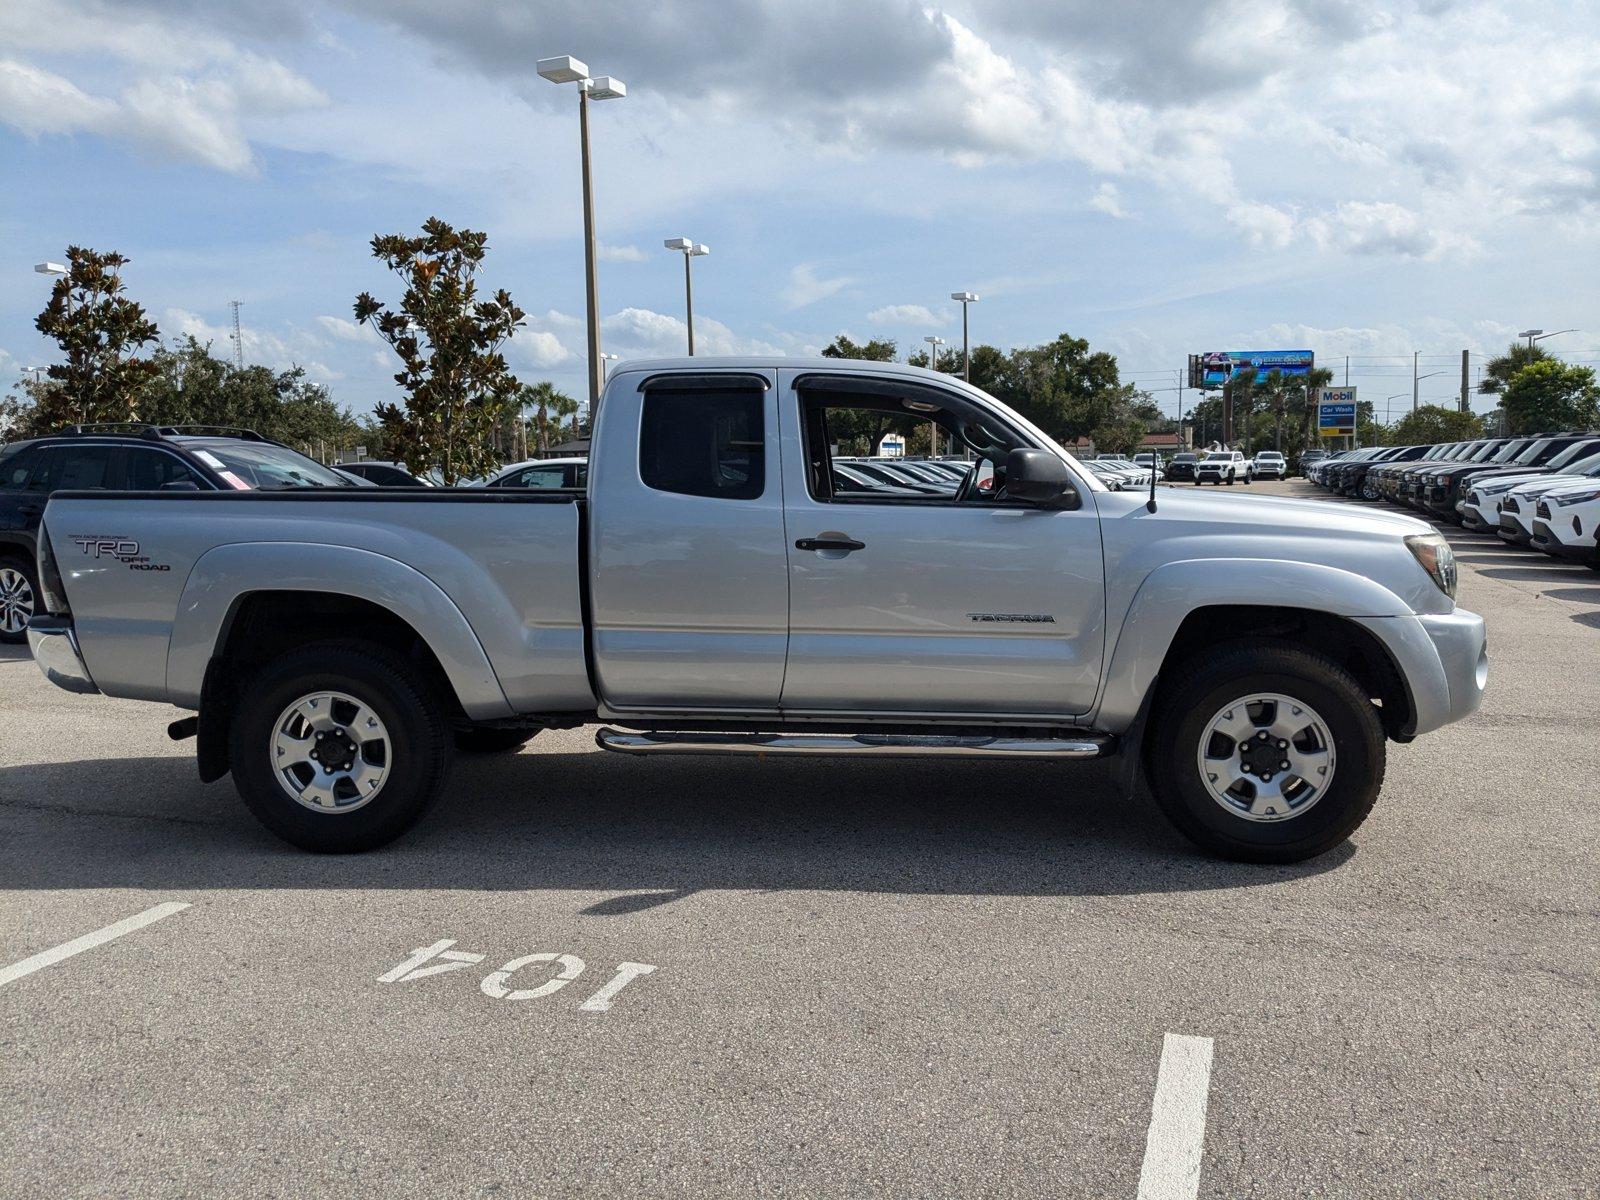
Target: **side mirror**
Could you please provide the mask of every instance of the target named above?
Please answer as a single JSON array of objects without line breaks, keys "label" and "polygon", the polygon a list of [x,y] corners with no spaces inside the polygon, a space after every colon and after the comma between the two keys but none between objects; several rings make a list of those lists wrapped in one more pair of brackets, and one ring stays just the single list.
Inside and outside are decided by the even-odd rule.
[{"label": "side mirror", "polygon": [[1024,448],[1010,451],[1006,461],[1005,491],[1009,496],[1046,506],[1065,506],[1065,501],[1077,499],[1072,476],[1060,458],[1048,451]]}]

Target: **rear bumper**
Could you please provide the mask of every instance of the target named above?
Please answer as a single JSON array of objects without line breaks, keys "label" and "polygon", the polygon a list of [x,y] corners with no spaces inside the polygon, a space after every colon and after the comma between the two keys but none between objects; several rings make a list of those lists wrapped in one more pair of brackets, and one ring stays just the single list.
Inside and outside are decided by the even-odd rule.
[{"label": "rear bumper", "polygon": [[1405,732],[1411,735],[1426,733],[1467,717],[1479,707],[1487,681],[1488,667],[1484,619],[1477,614],[1457,607],[1452,613],[1359,619],[1359,623],[1380,639],[1392,656],[1408,689],[1413,716]]},{"label": "rear bumper", "polygon": [[47,680],[70,693],[97,694],[99,690],[85,665],[70,618],[35,615],[28,625],[28,642],[35,661]]}]

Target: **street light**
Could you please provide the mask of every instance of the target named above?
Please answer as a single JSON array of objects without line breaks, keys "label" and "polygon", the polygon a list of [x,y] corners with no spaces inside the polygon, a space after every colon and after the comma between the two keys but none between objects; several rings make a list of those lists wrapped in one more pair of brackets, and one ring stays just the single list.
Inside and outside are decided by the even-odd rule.
[{"label": "street light", "polygon": [[1578,332],[1578,329],[1565,329],[1547,333],[1541,329],[1530,329],[1519,332],[1518,337],[1527,338],[1529,351],[1532,351],[1536,342],[1552,337],[1567,333]]},{"label": "street light", "polygon": [[961,303],[963,312],[963,375],[964,381],[970,382],[970,356],[968,332],[968,305],[979,300],[978,294],[967,292],[955,292],[950,294],[952,299]]},{"label": "street light", "polygon": [[694,356],[694,340],[691,261],[693,257],[709,254],[709,246],[692,242],[689,238],[680,237],[665,240],[664,245],[666,249],[682,252],[684,259],[688,355]]},{"label": "street light", "polygon": [[[620,356],[615,353],[605,353],[601,356],[603,361],[607,364],[618,360]],[[608,365],[602,369],[604,373],[608,373],[609,367]]]},{"label": "street light", "polygon": [[540,77],[557,84],[577,83],[579,88],[580,146],[584,225],[587,308],[588,363],[591,414],[597,412],[603,378],[603,363],[601,356],[597,286],[597,264],[588,126],[588,106],[590,99],[601,100],[626,97],[626,87],[621,81],[609,76],[590,77],[587,65],[569,55],[537,60],[536,71]]}]

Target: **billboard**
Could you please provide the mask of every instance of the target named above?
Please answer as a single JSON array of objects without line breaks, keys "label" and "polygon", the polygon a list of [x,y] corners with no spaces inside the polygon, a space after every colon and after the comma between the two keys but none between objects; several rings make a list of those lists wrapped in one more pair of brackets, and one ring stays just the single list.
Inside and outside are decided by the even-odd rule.
[{"label": "billboard", "polygon": [[1351,436],[1355,433],[1357,417],[1357,389],[1353,387],[1326,387],[1316,389],[1315,397],[1317,405],[1319,435],[1323,437]]},{"label": "billboard", "polygon": [[1207,352],[1189,356],[1189,386],[1197,388],[1221,388],[1238,372],[1249,370],[1263,376],[1275,370],[1287,375],[1304,376],[1310,372],[1314,364],[1314,353],[1309,350],[1286,350],[1268,351],[1251,350],[1227,352]]}]

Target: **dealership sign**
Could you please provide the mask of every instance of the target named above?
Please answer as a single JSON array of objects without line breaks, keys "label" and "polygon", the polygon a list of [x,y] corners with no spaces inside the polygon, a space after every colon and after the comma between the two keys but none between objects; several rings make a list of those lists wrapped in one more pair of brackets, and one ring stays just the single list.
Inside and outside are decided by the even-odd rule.
[{"label": "dealership sign", "polygon": [[1355,434],[1357,415],[1357,389],[1353,387],[1325,387],[1315,389],[1318,417],[1319,435],[1325,437],[1348,436]]},{"label": "dealership sign", "polygon": [[1309,350],[1253,351],[1207,352],[1189,356],[1189,386],[1197,388],[1222,388],[1237,374],[1248,371],[1263,377],[1273,371],[1292,376],[1306,376],[1314,365],[1314,353]]}]

